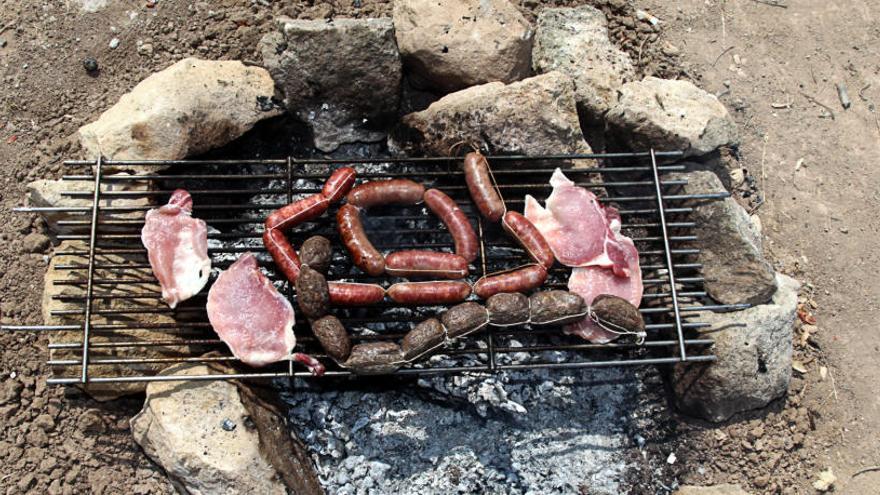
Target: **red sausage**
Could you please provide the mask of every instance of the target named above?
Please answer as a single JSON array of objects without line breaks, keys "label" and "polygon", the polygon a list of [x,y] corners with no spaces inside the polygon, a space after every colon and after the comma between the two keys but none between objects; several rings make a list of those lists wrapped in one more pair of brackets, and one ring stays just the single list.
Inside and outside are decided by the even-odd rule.
[{"label": "red sausage", "polygon": [[354,169],[350,167],[342,167],[333,172],[323,187],[322,194],[330,203],[335,203],[342,199],[351,189],[355,181],[356,173]]},{"label": "red sausage", "polygon": [[375,304],[379,302],[384,298],[385,292],[384,288],[378,285],[373,284],[342,282],[328,282],[331,305],[338,306],[365,306]]},{"label": "red sausage", "polygon": [[326,211],[329,205],[329,201],[321,194],[315,194],[289,204],[277,210],[270,214],[265,223],[267,229],[277,229],[284,230],[302,223],[316,219]]},{"label": "red sausage", "polygon": [[506,209],[503,201],[497,189],[490,176],[488,163],[485,157],[479,152],[471,152],[466,155],[464,161],[464,170],[466,182],[472,199],[484,218],[494,223],[500,220]]},{"label": "red sausage", "polygon": [[460,281],[430,281],[428,282],[412,282],[398,283],[391,286],[386,292],[389,297],[397,303],[411,305],[427,305],[448,304],[461,302],[471,294],[471,287],[468,283]]},{"label": "red sausage", "polygon": [[350,204],[364,208],[369,208],[376,205],[389,204],[414,205],[421,202],[425,191],[424,186],[408,179],[393,179],[381,181],[372,181],[361,184],[355,187],[348,193],[347,200]]},{"label": "red sausage", "polygon": [[533,223],[521,214],[514,211],[509,211],[504,216],[502,223],[504,229],[519,242],[532,258],[536,262],[540,264],[546,269],[550,269],[555,261],[554,255],[548,243],[539,230],[535,227]]},{"label": "red sausage", "polygon": [[417,277],[421,276],[454,279],[464,278],[468,273],[468,263],[464,258],[456,254],[424,250],[407,250],[390,253],[385,259],[385,272],[393,276],[412,277]]},{"label": "red sausage", "polygon": [[347,204],[340,207],[337,213],[337,227],[344,244],[353,258],[353,263],[366,273],[372,276],[378,276],[384,273],[385,267],[385,261],[383,256],[372,244],[366,234],[360,219],[360,213],[358,207]]},{"label": "red sausage", "polygon": [[296,282],[300,271],[300,260],[292,246],[282,231],[268,228],[264,231],[263,238],[263,243],[277,265],[291,283]]},{"label": "red sausage", "polygon": [[496,275],[484,277],[478,280],[474,286],[474,293],[479,297],[485,299],[502,292],[522,292],[536,288],[543,284],[548,275],[547,270],[541,265],[536,264],[521,268],[508,272]]},{"label": "red sausage", "polygon": [[424,193],[424,200],[429,209],[443,221],[453,238],[455,246],[455,252],[469,263],[476,259],[478,250],[478,242],[476,234],[470,222],[454,200],[444,193],[436,189],[430,189]]}]

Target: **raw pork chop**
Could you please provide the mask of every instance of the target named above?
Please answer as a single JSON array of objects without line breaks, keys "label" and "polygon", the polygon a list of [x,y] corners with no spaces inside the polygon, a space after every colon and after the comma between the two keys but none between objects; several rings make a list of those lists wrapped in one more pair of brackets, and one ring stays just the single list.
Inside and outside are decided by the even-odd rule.
[{"label": "raw pork chop", "polygon": [[578,187],[557,168],[550,179],[553,190],[546,202],[546,208],[541,206],[535,198],[529,195],[526,196],[524,214],[541,232],[548,242],[557,260],[564,265],[572,267],[586,267],[590,266],[611,267],[617,275],[629,276],[623,247],[612,229],[612,223],[615,219],[618,225],[620,218],[615,209],[603,207],[593,193],[582,187]]},{"label": "raw pork chop", "polygon": [[207,226],[203,220],[191,217],[193,201],[190,194],[182,189],[176,189],[172,195],[167,205],[147,212],[141,238],[147,250],[151,267],[162,288],[162,298],[173,309],[178,303],[188,299],[200,291],[208,281],[211,268],[211,262],[207,254]]},{"label": "raw pork chop", "polygon": [[208,318],[214,330],[228,346],[235,357],[247,364],[257,367],[288,359],[299,361],[308,366],[312,373],[318,375],[323,374],[324,368],[317,360],[301,353],[291,354],[296,342],[293,330],[295,321],[294,310],[287,298],[280,294],[271,282],[260,270],[256,259],[252,253],[245,253],[225,271],[221,272],[208,294],[207,307]]}]

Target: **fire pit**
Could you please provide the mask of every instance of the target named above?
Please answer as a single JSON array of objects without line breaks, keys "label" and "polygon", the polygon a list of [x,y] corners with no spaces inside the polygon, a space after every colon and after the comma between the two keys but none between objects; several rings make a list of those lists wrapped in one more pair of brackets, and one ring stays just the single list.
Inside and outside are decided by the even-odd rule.
[{"label": "fire pit", "polygon": [[[73,272],[75,279],[55,282],[82,288],[83,295],[52,295],[74,307],[52,313],[64,317],[73,324],[7,327],[11,330],[76,331],[82,335],[78,342],[50,342],[54,375],[48,383],[61,384],[310,376],[289,363],[256,370],[238,366],[239,373],[172,377],[141,371],[146,364],[224,362],[235,365],[236,360],[212,331],[204,310],[207,289],[175,309],[138,307],[134,301],[161,297],[156,280],[152,277],[140,237],[143,219],[131,219],[131,213],[148,210],[149,206],[100,206],[101,199],[151,196],[163,203],[175,187],[187,188],[195,198],[195,214],[215,229],[209,233],[209,253],[216,271],[227,267],[241,252],[253,251],[270,278],[282,285],[291,299],[296,298],[260,242],[264,218],[270,211],[318,190],[333,166],[346,164],[357,169],[359,179],[408,178],[453,196],[476,227],[481,248],[469,282],[487,274],[521,265],[527,257],[497,226],[482,223],[467,193],[457,156],[423,158],[222,160],[196,161],[66,161],[68,167],[89,166],[93,173],[65,175],[64,180],[91,183],[91,189],[66,192],[66,198],[92,198],[92,207],[57,207],[72,217],[58,223],[74,233],[57,236],[61,240],[87,241],[87,248],[56,250],[57,269]],[[663,180],[664,172],[683,171],[687,166],[673,163],[680,152],[636,153],[488,157],[500,189],[510,209],[521,210],[525,193],[543,201],[551,190],[547,180],[557,166],[581,186],[606,193],[601,201],[617,205],[623,218],[623,233],[632,238],[639,249],[645,292],[641,311],[646,320],[648,335],[643,343],[624,341],[598,345],[562,335],[561,328],[492,328],[455,341],[436,356],[394,372],[401,375],[658,364],[716,359],[706,350],[713,340],[697,338],[695,330],[708,326],[695,318],[699,311],[741,309],[742,305],[696,305],[704,295],[695,239],[683,200],[725,198],[726,192],[697,195],[674,194],[686,180]],[[421,206],[372,210],[366,225],[379,250],[418,248],[449,250],[453,242],[441,223]],[[415,324],[442,311],[442,307],[399,307],[386,302],[370,307],[338,308],[336,312],[356,342],[398,340]],[[289,233],[294,246],[315,233],[328,237],[335,245],[331,278],[388,285],[391,280],[370,278],[352,266],[331,220],[336,210]],[[305,322],[297,321],[298,350],[315,355],[329,366],[328,376],[349,375],[326,358]],[[148,180],[152,188],[144,191],[107,190],[112,183]],[[545,287],[565,288],[568,270],[555,266]],[[174,323],[137,323],[138,316],[161,313],[174,318]],[[109,166],[144,171],[145,175],[107,175]],[[136,323],[105,323],[95,318],[124,314]],[[601,168],[576,168],[572,161],[598,159]],[[135,352],[148,348],[162,351],[163,357],[142,357]],[[126,262],[103,262],[104,255],[122,256]],[[96,336],[115,336],[112,341],[93,342]],[[151,339],[137,338],[138,332],[150,330]],[[22,208],[18,211],[42,211],[48,208]],[[155,338],[157,330],[168,337]],[[127,368],[126,373],[106,372]]]}]

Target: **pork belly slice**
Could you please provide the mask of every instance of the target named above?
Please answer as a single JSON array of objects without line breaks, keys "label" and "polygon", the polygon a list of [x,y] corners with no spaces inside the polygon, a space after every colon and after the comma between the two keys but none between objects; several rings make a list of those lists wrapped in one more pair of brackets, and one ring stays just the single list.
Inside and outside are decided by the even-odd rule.
[{"label": "pork belly slice", "polygon": [[209,290],[207,304],[207,314],[213,329],[227,345],[234,356],[250,366],[259,367],[272,363],[291,359],[305,364],[314,375],[321,375],[324,371],[323,365],[312,357],[299,353],[292,353],[296,341],[293,331],[295,320],[294,310],[288,299],[281,294],[260,270],[255,256],[251,253],[245,253],[226,270],[222,272]]},{"label": "pork belly slice", "polygon": [[629,267],[626,262],[624,249],[612,228],[615,221],[619,230],[620,217],[616,210],[602,206],[595,195],[587,189],[577,186],[557,168],[549,181],[553,188],[544,208],[533,196],[526,195],[524,215],[538,228],[548,242],[556,258],[561,264],[572,267],[586,267],[590,266],[609,267],[620,275],[627,276]]},{"label": "pork belly slice", "polygon": [[211,269],[211,262],[207,252],[207,227],[204,221],[191,216],[193,203],[191,195],[183,189],[177,189],[173,193],[167,205],[147,212],[141,235],[142,243],[146,247],[150,264],[162,290],[162,299],[172,308],[196,294],[207,284]]}]

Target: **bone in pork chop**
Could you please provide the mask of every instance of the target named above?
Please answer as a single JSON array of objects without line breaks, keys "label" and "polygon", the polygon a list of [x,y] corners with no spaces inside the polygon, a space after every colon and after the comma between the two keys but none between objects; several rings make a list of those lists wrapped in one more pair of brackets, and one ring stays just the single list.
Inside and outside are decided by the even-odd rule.
[{"label": "bone in pork chop", "polygon": [[141,238],[147,250],[151,267],[162,288],[162,299],[173,309],[180,302],[188,299],[200,291],[206,284],[210,275],[211,263],[207,253],[207,227],[204,221],[191,216],[193,202],[189,193],[182,189],[176,189],[172,195],[168,203],[161,207],[147,212]]},{"label": "bone in pork chop", "polygon": [[558,261],[564,265],[572,267],[585,267],[590,266],[611,267],[617,274],[628,276],[628,268],[625,258],[624,248],[618,240],[611,227],[614,220],[619,224],[619,216],[613,208],[603,207],[593,193],[582,187],[578,187],[557,168],[549,181],[554,189],[546,201],[546,208],[541,206],[535,198],[529,195],[526,196],[524,214],[538,229],[544,236]]},{"label": "bone in pork chop", "polygon": [[245,253],[225,271],[221,272],[208,293],[207,312],[210,323],[217,334],[228,346],[234,355],[246,364],[256,367],[264,366],[271,363],[291,359],[304,363],[315,376],[323,374],[324,366],[312,357],[299,353],[291,353],[296,343],[293,328],[295,321],[294,310],[287,298],[280,294],[271,282],[260,270],[256,259],[252,253]]}]

